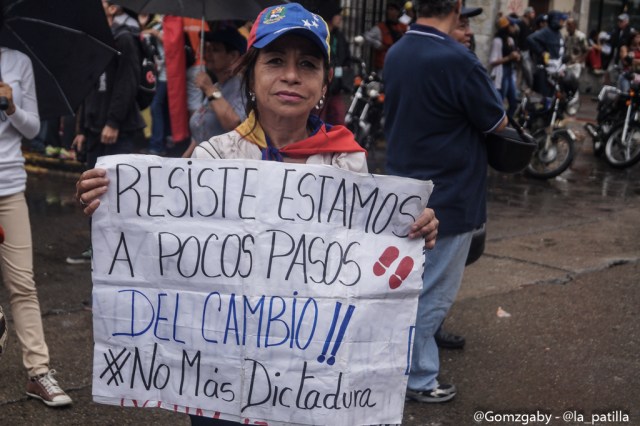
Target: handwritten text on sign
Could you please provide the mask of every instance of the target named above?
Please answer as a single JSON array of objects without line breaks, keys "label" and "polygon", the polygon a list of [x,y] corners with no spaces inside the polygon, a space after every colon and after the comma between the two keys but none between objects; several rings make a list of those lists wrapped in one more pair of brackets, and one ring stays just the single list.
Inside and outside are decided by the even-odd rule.
[{"label": "handwritten text on sign", "polygon": [[93,392],[96,402],[162,408],[255,424],[346,424],[401,423],[408,360],[423,265],[423,241],[406,238],[410,226],[423,210],[432,189],[431,182],[353,173],[330,167],[254,161],[161,159],[157,157],[129,155],[102,157],[97,165],[108,170],[109,188],[93,218],[94,370]]}]

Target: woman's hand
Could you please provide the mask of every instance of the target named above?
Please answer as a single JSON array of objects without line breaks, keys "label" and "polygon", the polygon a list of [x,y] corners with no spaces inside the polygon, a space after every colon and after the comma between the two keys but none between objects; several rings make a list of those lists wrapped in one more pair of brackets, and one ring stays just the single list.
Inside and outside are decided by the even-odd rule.
[{"label": "woman's hand", "polygon": [[0,82],[0,97],[3,97],[7,98],[8,102],[8,108],[4,111],[8,115],[12,115],[15,111],[15,105],[13,101],[12,94],[12,89],[10,85],[2,82]]},{"label": "woman's hand", "polygon": [[202,71],[197,74],[194,81],[195,85],[208,97],[214,89],[214,84],[209,76],[206,72]]},{"label": "woman's hand", "polygon": [[72,148],[76,150],[76,152],[81,152],[86,141],[86,137],[81,134],[79,134],[74,137],[71,147]]},{"label": "woman's hand", "polygon": [[435,212],[429,208],[425,208],[421,214],[412,225],[410,229],[409,238],[424,238],[425,242],[425,248],[432,249],[435,245],[439,222],[435,215]]},{"label": "woman's hand", "polygon": [[90,217],[100,205],[99,197],[106,193],[109,181],[106,175],[106,170],[97,168],[94,168],[87,171],[83,172],[76,184],[76,198],[83,208],[84,213]]}]

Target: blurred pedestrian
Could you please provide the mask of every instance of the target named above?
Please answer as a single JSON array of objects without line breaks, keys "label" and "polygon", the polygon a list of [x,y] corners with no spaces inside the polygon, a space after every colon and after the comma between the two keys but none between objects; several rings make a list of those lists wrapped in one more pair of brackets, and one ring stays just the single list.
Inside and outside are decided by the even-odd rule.
[{"label": "blurred pedestrian", "polygon": [[335,6],[329,6],[320,10],[320,14],[327,23],[330,34],[330,61],[329,65],[333,75],[327,91],[326,101],[322,110],[321,108],[321,117],[325,122],[335,125],[343,125],[346,113],[346,107],[344,98],[345,94],[350,94],[353,88],[353,74],[351,71],[351,54],[348,43],[341,29],[342,25],[342,8]]},{"label": "blurred pedestrian", "polygon": [[[114,56],[83,103],[82,112],[80,119],[79,132],[74,141],[74,146],[81,151],[86,143],[87,168],[93,168],[98,157],[106,155],[125,154],[134,152],[134,140],[137,133],[145,127],[136,99],[140,76],[139,37],[140,31],[138,22],[124,12],[121,6],[114,2],[103,0],[102,2],[108,23],[114,36],[115,48],[121,53]],[[92,252],[89,248],[79,255],[66,257],[67,263],[73,264],[90,263]]]},{"label": "blurred pedestrian", "polygon": [[[9,294],[13,323],[22,352],[22,360],[28,375],[26,390],[27,395],[39,399],[49,406],[63,406],[71,404],[73,400],[62,390],[54,376],[57,372],[51,368],[48,347],[45,341],[39,301],[34,280],[32,239],[28,208],[24,195],[27,177],[21,150],[22,138],[31,139],[38,134],[40,123],[33,70],[31,60],[23,53],[4,47],[0,47],[0,159],[0,225],[6,232],[4,243],[0,247],[0,265],[3,283]],[[4,24],[2,15],[3,7],[0,1],[0,31]]]},{"label": "blurred pedestrian", "polygon": [[608,37],[608,34],[604,32],[598,33],[598,30],[592,30],[589,34],[588,42],[589,48],[585,60],[585,64],[592,73],[596,75],[601,75],[604,73],[602,60],[603,48],[603,43],[607,41],[602,38],[604,36]]},{"label": "blurred pedestrian", "polygon": [[607,43],[611,46],[611,52],[605,59],[605,63],[607,71],[607,76],[610,82],[614,82],[618,81],[619,71],[621,67],[620,60],[627,56],[628,50],[632,35],[635,32],[630,25],[630,19],[628,13],[622,13],[617,18],[617,22],[616,27],[610,33],[610,38]]},{"label": "blurred pedestrian", "polygon": [[246,51],[247,41],[234,27],[205,33],[205,42],[204,57],[206,70],[198,72],[195,78],[195,84],[201,91],[204,99],[197,111],[192,114],[189,124],[191,135],[191,142],[189,148],[184,152],[183,157],[190,157],[197,144],[210,138],[227,132],[233,129],[247,117],[244,108],[245,103],[241,89],[241,78],[232,73],[239,60]]},{"label": "blurred pedestrian", "polygon": [[501,100],[484,67],[473,53],[449,36],[459,22],[460,4],[459,0],[422,0],[419,7],[417,23],[388,51],[383,77],[385,84],[385,133],[387,141],[387,173],[424,180],[431,179],[435,186],[428,205],[434,209],[440,222],[437,245],[425,254],[425,268],[423,288],[419,300],[407,393],[409,399],[430,403],[449,401],[456,396],[456,386],[439,382],[440,367],[438,349],[434,336],[445,317],[459,289],[474,230],[486,222],[486,194],[487,154],[483,134],[505,127],[507,122]]},{"label": "blurred pedestrian", "polygon": [[407,25],[403,24],[399,21],[401,10],[397,4],[389,2],[386,7],[385,14],[385,20],[376,24],[376,25],[364,34],[365,40],[372,45],[373,49],[372,69],[379,72],[383,69],[386,53],[392,45],[400,39],[407,29]]},{"label": "blurred pedestrian", "polygon": [[162,16],[143,14],[139,14],[138,19],[141,26],[141,35],[149,40],[148,45],[153,47],[156,54],[155,56],[158,75],[156,82],[156,92],[150,106],[151,114],[151,135],[149,141],[149,148],[148,153],[154,155],[166,155],[166,141],[171,135],[171,126],[169,112],[167,85],[167,77],[163,39]]},{"label": "blurred pedestrian", "polygon": [[564,26],[568,16],[562,12],[556,11],[551,11],[548,15],[548,25],[530,35],[527,40],[534,63],[542,67],[537,68],[534,75],[533,88],[534,91],[546,97],[552,96],[555,90],[553,86],[548,80],[548,74],[554,74],[560,71],[565,53],[564,39],[560,31]]},{"label": "blurred pedestrian", "polygon": [[515,43],[514,36],[516,33],[516,21],[509,17],[502,16],[498,19],[496,24],[497,30],[492,42],[489,59],[489,63],[491,68],[490,74],[493,79],[495,87],[501,94],[503,101],[507,100],[508,106],[507,113],[511,118],[515,112],[517,104],[516,87],[516,70],[517,64],[520,60],[520,54]]},{"label": "blurred pedestrian", "polygon": [[474,33],[471,27],[470,20],[469,18],[477,16],[482,13],[483,9],[478,7],[462,7],[457,25],[451,33],[451,37],[472,51],[474,46],[472,44]]}]

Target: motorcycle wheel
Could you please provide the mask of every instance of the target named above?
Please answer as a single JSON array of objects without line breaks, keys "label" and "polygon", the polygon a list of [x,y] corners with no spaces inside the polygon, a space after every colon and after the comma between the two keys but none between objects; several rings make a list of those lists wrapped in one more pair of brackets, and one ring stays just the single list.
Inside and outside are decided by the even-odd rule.
[{"label": "motorcycle wheel", "polygon": [[640,124],[636,123],[631,123],[628,128],[626,140],[622,141],[623,125],[619,126],[613,130],[605,145],[605,157],[607,161],[612,167],[621,169],[629,167],[640,161]]},{"label": "motorcycle wheel", "polygon": [[570,137],[563,133],[558,133],[554,132],[551,137],[551,144],[548,150],[544,150],[544,139],[547,135],[543,134],[537,138],[539,148],[534,153],[529,164],[525,170],[528,175],[534,178],[541,179],[549,179],[558,176],[568,168],[573,160],[575,153],[574,141]]}]

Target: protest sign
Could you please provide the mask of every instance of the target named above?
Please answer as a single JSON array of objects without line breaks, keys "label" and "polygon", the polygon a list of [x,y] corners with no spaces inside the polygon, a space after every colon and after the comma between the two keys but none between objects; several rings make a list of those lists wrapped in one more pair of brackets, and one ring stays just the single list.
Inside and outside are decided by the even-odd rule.
[{"label": "protest sign", "polygon": [[234,420],[247,424],[320,424],[343,425],[401,423],[418,295],[422,282],[424,240],[407,239],[408,229],[424,208],[432,189],[431,182],[350,172],[327,166],[241,160],[185,160],[133,155],[101,157],[96,167],[106,168],[110,185],[92,219],[94,347],[93,392],[95,402],[142,407],[159,407],[180,412]]}]

